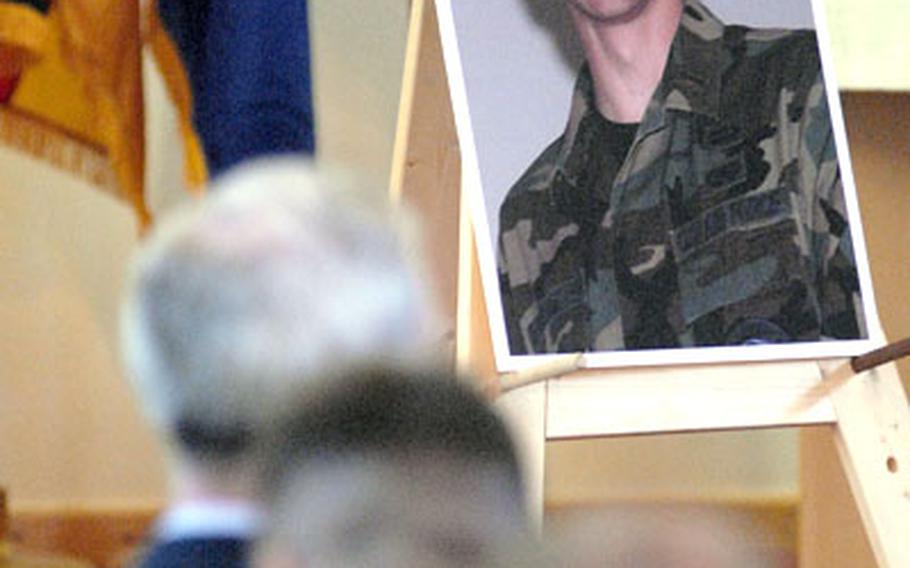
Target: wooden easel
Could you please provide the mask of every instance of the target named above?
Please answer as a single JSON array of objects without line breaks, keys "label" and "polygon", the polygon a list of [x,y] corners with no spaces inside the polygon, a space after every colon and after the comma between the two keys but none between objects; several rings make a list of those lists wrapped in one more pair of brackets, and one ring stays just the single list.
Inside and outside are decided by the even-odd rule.
[{"label": "wooden easel", "polygon": [[[542,514],[545,441],[558,439],[685,431],[824,425],[833,431],[838,451],[879,566],[894,568],[910,568],[910,545],[904,543],[910,533],[910,410],[894,363],[856,375],[843,360],[701,365],[697,366],[576,371],[514,390],[499,397],[497,402],[512,419],[526,459],[532,509]],[[425,245],[435,288],[443,302],[442,313],[452,325],[452,354],[458,367],[480,377],[494,391],[499,383],[491,347],[489,327],[466,200],[460,193],[460,158],[433,0],[413,0],[410,28],[392,178],[392,194],[417,210],[430,230]]]}]

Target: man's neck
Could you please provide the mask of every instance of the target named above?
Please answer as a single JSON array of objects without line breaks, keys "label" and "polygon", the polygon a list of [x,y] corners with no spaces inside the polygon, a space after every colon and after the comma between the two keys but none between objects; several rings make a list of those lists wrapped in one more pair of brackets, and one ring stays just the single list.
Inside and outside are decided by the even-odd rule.
[{"label": "man's neck", "polygon": [[230,474],[222,471],[215,473],[206,468],[179,459],[170,464],[170,499],[166,509],[158,520],[156,528],[156,538],[162,541],[171,541],[191,539],[224,538],[247,540],[253,538],[261,528],[262,518],[261,511],[253,495],[251,478],[248,474],[237,471]]},{"label": "man's neck", "polygon": [[569,9],[591,71],[594,85],[596,107],[601,114],[612,121],[624,123],[640,122],[647,106],[662,76],[673,39],[680,21],[683,4],[681,0],[648,0],[625,16],[609,19],[594,19],[570,3]]},{"label": "man's neck", "polygon": [[213,473],[189,463],[177,461],[171,468],[170,483],[170,502],[175,505],[181,505],[189,503],[218,501],[225,502],[251,502],[254,497],[253,484],[249,473],[241,471]]}]

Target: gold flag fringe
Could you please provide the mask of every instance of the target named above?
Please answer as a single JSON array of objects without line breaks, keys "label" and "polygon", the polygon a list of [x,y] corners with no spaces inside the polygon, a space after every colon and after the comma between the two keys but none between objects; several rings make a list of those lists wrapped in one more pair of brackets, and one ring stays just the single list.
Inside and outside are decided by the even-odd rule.
[{"label": "gold flag fringe", "polygon": [[122,193],[118,188],[116,177],[108,157],[100,147],[80,139],[65,131],[29,114],[7,107],[0,107],[0,143],[13,148],[42,160],[61,170],[71,174],[87,182],[93,186],[119,199],[123,199]]}]

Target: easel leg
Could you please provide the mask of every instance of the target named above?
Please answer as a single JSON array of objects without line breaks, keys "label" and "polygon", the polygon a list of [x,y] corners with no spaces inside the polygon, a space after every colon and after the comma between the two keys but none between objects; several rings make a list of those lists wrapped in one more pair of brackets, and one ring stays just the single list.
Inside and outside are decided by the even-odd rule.
[{"label": "easel leg", "polygon": [[520,457],[523,461],[528,500],[527,504],[529,516],[539,529],[542,525],[544,506],[544,482],[546,427],[546,398],[547,390],[546,383],[538,383],[505,393],[497,399],[496,405],[511,427]]},{"label": "easel leg", "polygon": [[856,376],[832,394],[831,399],[837,418],[834,428],[834,441],[861,515],[873,551],[879,566],[885,568],[905,568],[910,566],[910,546],[906,543],[910,530],[910,410],[895,364],[891,363]]},{"label": "easel leg", "polygon": [[875,568],[877,564],[871,548],[840,458],[834,442],[835,425],[824,425],[802,428],[800,434],[800,474],[801,495],[799,521],[799,568]]}]

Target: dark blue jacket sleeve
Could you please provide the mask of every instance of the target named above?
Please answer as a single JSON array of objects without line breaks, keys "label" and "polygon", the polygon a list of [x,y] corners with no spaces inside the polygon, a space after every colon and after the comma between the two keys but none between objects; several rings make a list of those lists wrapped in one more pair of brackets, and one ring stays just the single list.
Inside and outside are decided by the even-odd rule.
[{"label": "dark blue jacket sleeve", "polygon": [[248,158],[264,154],[314,151],[314,128],[306,0],[158,0],[159,17],[176,45],[188,75],[193,96],[193,124],[204,148],[209,172],[213,176]]}]

